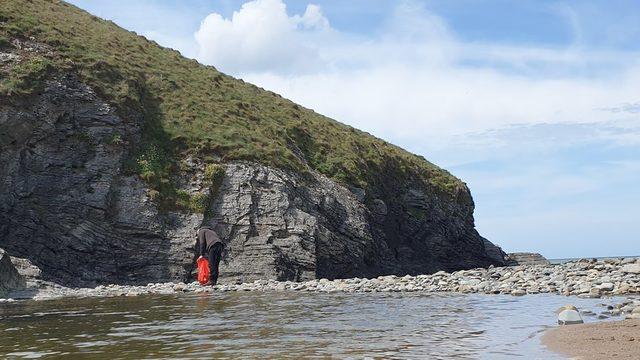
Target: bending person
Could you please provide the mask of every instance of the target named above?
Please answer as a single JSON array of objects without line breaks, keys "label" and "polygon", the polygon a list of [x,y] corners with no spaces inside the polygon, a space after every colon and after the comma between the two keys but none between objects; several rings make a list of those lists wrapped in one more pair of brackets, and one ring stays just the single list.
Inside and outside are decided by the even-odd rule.
[{"label": "bending person", "polygon": [[210,273],[210,281],[202,285],[216,285],[219,274],[219,266],[224,245],[222,241],[216,233],[210,227],[201,227],[197,232],[197,237],[199,253],[199,258],[206,257],[209,263]]}]

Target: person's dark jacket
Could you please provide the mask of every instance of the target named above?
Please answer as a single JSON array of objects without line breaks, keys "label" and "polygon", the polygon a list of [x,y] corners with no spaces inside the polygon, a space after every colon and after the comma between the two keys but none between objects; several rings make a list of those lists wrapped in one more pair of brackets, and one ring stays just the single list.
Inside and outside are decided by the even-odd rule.
[{"label": "person's dark jacket", "polygon": [[223,244],[222,240],[219,237],[213,230],[206,228],[200,228],[197,233],[198,240],[199,256],[205,257],[210,251],[214,244],[218,243]]}]

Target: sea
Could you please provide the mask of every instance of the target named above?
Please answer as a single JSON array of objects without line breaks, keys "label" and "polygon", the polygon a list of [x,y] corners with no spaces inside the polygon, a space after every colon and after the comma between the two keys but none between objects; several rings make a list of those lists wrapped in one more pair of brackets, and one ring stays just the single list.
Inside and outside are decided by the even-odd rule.
[{"label": "sea", "polygon": [[[556,310],[563,305],[572,304],[583,310],[603,311],[602,304],[614,303],[622,299],[585,299],[546,294],[522,296],[467,294],[387,293],[228,292],[208,294],[149,295],[134,297],[86,298],[0,303],[0,358],[8,358],[175,359],[320,359],[328,358],[349,359],[515,359],[553,359],[561,357],[548,351],[539,341],[544,330],[556,326]],[[588,323],[596,318],[584,318]]]}]

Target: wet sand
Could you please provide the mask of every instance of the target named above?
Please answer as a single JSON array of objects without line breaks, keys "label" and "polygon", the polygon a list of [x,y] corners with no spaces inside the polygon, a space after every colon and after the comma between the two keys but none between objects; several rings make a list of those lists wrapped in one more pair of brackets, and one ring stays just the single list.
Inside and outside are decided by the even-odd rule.
[{"label": "wet sand", "polygon": [[640,319],[611,322],[604,322],[576,325],[563,326],[549,330],[542,336],[542,343],[551,350],[575,359],[581,359],[585,360],[592,359],[640,359]]}]

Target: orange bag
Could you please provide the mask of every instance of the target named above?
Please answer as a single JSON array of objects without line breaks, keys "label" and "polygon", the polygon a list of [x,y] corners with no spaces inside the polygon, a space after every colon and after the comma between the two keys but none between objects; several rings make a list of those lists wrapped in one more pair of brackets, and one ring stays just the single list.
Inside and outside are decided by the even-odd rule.
[{"label": "orange bag", "polygon": [[210,281],[210,274],[209,263],[207,259],[203,257],[197,260],[197,266],[198,272],[197,279],[200,284],[204,284]]}]

